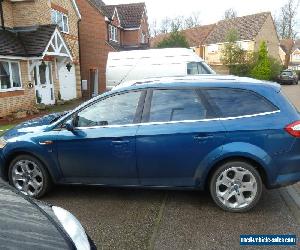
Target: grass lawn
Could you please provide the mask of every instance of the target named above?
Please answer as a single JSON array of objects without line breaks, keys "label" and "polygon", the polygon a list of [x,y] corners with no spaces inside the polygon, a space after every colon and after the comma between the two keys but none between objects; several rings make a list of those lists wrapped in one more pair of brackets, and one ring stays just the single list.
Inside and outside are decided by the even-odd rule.
[{"label": "grass lawn", "polygon": [[7,130],[12,128],[16,125],[12,124],[8,124],[10,125],[5,125],[1,126],[0,124],[0,136]]},{"label": "grass lawn", "polygon": [[79,99],[75,100],[69,101],[63,104],[64,105],[59,105],[47,106],[46,111],[48,113],[52,113],[66,111],[74,109],[76,107],[82,103],[83,103],[83,101],[82,99]]}]

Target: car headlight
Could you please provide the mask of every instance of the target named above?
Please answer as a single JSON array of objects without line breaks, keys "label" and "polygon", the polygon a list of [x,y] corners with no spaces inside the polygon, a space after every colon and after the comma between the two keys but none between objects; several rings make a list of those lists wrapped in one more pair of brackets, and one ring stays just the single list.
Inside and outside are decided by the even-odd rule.
[{"label": "car headlight", "polygon": [[52,208],[54,213],[60,222],[67,233],[73,241],[77,249],[81,250],[90,250],[90,244],[87,236],[84,229],[80,223],[76,218],[76,217],[66,210],[62,208],[54,206]]},{"label": "car headlight", "polygon": [[0,137],[0,149],[3,149],[7,144],[7,142],[4,138]]}]

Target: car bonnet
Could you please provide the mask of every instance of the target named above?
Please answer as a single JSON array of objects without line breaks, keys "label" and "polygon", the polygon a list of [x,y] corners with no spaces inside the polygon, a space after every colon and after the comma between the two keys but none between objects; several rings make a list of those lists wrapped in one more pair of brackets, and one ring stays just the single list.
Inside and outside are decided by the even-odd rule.
[{"label": "car bonnet", "polygon": [[43,211],[40,207],[33,202],[6,185],[3,181],[0,180],[0,244],[1,248],[16,249],[70,249],[70,243],[58,229],[55,225]]}]

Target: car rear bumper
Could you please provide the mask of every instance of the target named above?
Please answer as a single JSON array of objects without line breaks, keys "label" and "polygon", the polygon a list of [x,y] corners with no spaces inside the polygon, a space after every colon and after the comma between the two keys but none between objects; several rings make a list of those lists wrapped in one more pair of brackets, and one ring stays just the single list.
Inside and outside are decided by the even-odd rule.
[{"label": "car rear bumper", "polygon": [[274,182],[269,185],[268,186],[269,189],[278,188],[288,186],[296,183],[300,181],[300,172],[296,173],[294,173],[288,174],[280,175],[276,178],[275,182]]},{"label": "car rear bumper", "polygon": [[284,84],[291,84],[295,82],[295,79],[279,79],[278,82]]},{"label": "car rear bumper", "polygon": [[281,155],[279,155],[273,159],[271,165],[275,168],[270,168],[270,170],[273,169],[273,170],[269,176],[269,181],[267,185],[268,188],[275,188],[282,187],[294,184],[295,183],[300,181],[300,152],[299,154],[300,144],[300,140],[299,143],[295,144],[292,151],[288,153]]}]

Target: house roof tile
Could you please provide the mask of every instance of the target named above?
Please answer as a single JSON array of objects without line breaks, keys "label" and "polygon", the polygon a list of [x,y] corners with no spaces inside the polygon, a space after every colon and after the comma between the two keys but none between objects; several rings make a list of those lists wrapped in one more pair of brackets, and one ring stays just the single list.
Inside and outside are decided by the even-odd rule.
[{"label": "house roof tile", "polygon": [[113,17],[115,9],[117,9],[118,16],[120,20],[120,26],[124,28],[136,28],[140,27],[141,23],[142,17],[145,11],[145,2],[127,4],[111,5],[105,5],[105,3],[101,0],[90,0],[94,5],[97,8],[107,17],[111,19]]},{"label": "house roof tile", "polygon": [[38,57],[42,55],[52,36],[56,28],[56,25],[40,25],[42,26],[20,27],[9,29],[0,29],[0,55],[9,56],[34,57]]},{"label": "house roof tile", "polygon": [[[190,47],[198,46],[199,44],[203,44],[209,34],[211,33],[215,26],[215,24],[209,24],[211,25],[207,25],[199,26],[181,31],[181,32],[186,38],[188,42]],[[166,33],[168,34],[160,34],[150,40],[150,43],[151,47],[156,47],[158,43],[159,43],[170,35],[170,33]]]},{"label": "house roof tile", "polygon": [[188,42],[191,47],[196,46],[200,45],[198,44],[203,44],[204,42],[212,31],[213,31],[216,25],[217,24],[209,24],[211,25],[198,26],[190,29],[184,30],[182,31],[188,41]]},{"label": "house roof tile", "polygon": [[294,45],[294,41],[291,39],[282,39],[280,42],[280,46],[285,53],[290,53],[290,52],[292,49]]},{"label": "house roof tile", "polygon": [[263,12],[255,14],[219,21],[216,25],[214,29],[207,38],[205,42],[207,44],[222,43],[226,41],[226,36],[230,30],[237,30],[240,40],[254,40],[258,33],[261,29],[266,20],[271,14],[270,12]]}]

